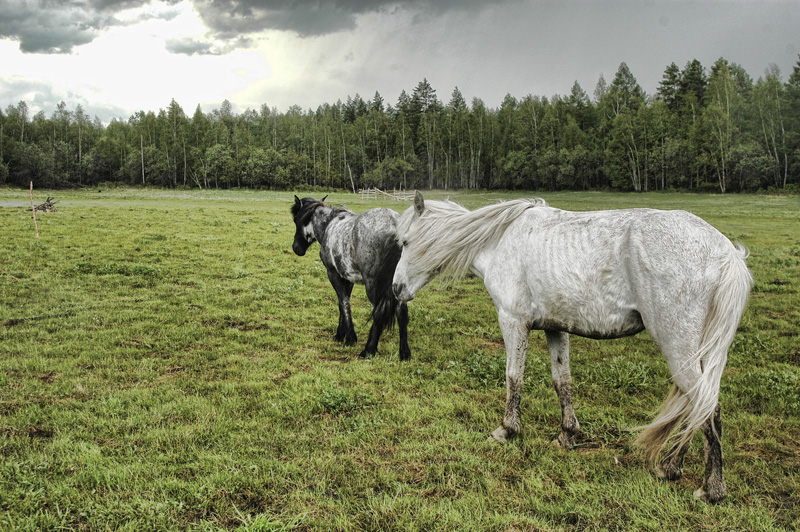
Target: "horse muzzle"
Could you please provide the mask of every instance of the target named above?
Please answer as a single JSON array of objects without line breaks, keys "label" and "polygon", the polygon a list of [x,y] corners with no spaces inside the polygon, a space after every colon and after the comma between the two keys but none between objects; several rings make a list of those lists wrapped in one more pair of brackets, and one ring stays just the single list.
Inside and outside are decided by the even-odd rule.
[{"label": "horse muzzle", "polygon": [[300,244],[296,241],[294,242],[293,243],[292,248],[295,254],[299,256],[303,256],[305,255],[308,248],[308,247],[309,246]]},{"label": "horse muzzle", "polygon": [[409,291],[405,283],[393,283],[392,288],[393,292],[395,296],[399,301],[406,302],[410,301],[414,299],[414,295]]}]

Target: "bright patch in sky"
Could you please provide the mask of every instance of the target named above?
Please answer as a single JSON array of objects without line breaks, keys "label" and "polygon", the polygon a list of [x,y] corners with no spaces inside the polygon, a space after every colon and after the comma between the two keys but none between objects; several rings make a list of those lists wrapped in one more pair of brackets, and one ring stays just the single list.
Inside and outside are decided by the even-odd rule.
[{"label": "bright patch in sky", "polygon": [[[263,58],[254,50],[235,50],[226,55],[190,55],[170,53],[165,46],[168,41],[178,39],[205,39],[206,29],[190,3],[183,2],[173,7],[158,3],[118,13],[115,17],[126,24],[105,31],[88,44],[76,47],[71,54],[22,54],[16,43],[6,40],[0,42],[0,52],[3,56],[3,74],[31,83],[58,80],[53,89],[56,96],[66,101],[80,103],[85,107],[103,106],[134,110],[156,111],[167,107],[173,97],[190,116],[197,104],[217,105],[223,100],[246,89],[253,81],[269,78],[270,70]],[[35,95],[28,93],[28,102],[34,112],[38,112]],[[203,108],[208,113],[212,108]],[[46,113],[53,111],[45,108]]]}]

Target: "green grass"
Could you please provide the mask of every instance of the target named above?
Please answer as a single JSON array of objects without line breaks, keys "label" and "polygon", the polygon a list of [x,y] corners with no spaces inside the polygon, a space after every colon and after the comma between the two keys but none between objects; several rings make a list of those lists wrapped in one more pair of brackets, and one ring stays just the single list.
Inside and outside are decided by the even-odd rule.
[{"label": "green grass", "polygon": [[[337,319],[335,297],[315,250],[301,258],[292,253],[291,193],[139,190],[39,191],[36,199],[53,196],[62,212],[38,215],[40,238],[35,238],[26,192],[0,187],[0,530],[518,530],[795,530],[800,519],[800,295],[800,197],[579,193],[546,194],[553,206],[581,210],[642,206],[689,209],[748,247],[756,283],[722,382],[725,471],[730,495],[721,505],[708,505],[692,498],[704,474],[700,436],[687,457],[684,479],[671,483],[658,480],[633,446],[629,428],[648,423],[669,388],[669,371],[648,335],[606,342],[572,338],[573,394],[583,433],[578,449],[566,452],[551,446],[561,419],[542,332],[532,332],[523,397],[523,434],[503,447],[486,441],[504,412],[504,349],[493,305],[478,279],[429,286],[410,304],[412,362],[398,362],[396,330],[385,336],[374,359],[358,360],[361,345],[347,348],[332,341]],[[355,287],[353,309],[360,345],[367,338],[368,305],[362,287]],[[359,211],[379,205],[403,209],[405,204],[360,201],[352,195],[333,193],[329,199]],[[470,209],[512,194],[451,194]]]}]

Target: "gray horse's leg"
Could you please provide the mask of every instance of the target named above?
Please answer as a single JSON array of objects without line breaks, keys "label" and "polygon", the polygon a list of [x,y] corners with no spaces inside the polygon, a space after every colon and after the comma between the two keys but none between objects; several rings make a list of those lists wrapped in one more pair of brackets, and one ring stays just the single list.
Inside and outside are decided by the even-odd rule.
[{"label": "gray horse's leg", "polygon": [[718,404],[712,416],[707,420],[702,429],[705,439],[705,454],[706,460],[704,480],[703,485],[695,492],[695,496],[713,503],[721,501],[727,496],[727,488],[724,480],[722,468],[721,425],[720,406]]},{"label": "gray horse's leg", "polygon": [[365,347],[359,355],[362,359],[377,354],[377,346],[381,335],[384,329],[390,324],[395,310],[390,306],[395,303],[394,297],[390,300],[381,299],[381,295],[379,291],[380,286],[375,282],[370,275],[365,280],[365,291],[372,308],[371,315],[372,322]]},{"label": "gray horse's leg", "polygon": [[400,360],[409,360],[411,357],[411,351],[408,342],[408,330],[409,316],[407,304],[406,302],[399,302],[396,310],[396,314],[399,331],[399,356]]},{"label": "gray horse's leg", "polygon": [[505,343],[507,356],[506,365],[506,380],[507,394],[505,414],[502,423],[492,434],[493,439],[502,443],[519,432],[521,425],[521,415],[520,411],[521,393],[524,381],[524,372],[528,343],[529,329],[524,321],[516,318],[501,310],[499,314],[499,322]]},{"label": "gray horse's leg", "polygon": [[363,358],[375,355],[380,337],[385,329],[391,327],[396,318],[399,328],[399,356],[400,360],[410,360],[411,352],[408,343],[408,324],[409,318],[407,304],[397,300],[391,292],[387,294],[384,286],[373,281],[367,281],[365,285],[368,298],[372,305],[372,323],[366,344],[359,356]]},{"label": "gray horse's leg", "polygon": [[572,402],[571,391],[572,381],[569,360],[569,335],[563,332],[553,331],[545,331],[551,362],[552,381],[559,400],[562,415],[560,435],[553,442],[569,450],[575,446],[575,437],[579,432],[580,426],[575,414]]},{"label": "gray horse's leg", "polygon": [[353,283],[343,278],[334,270],[327,270],[329,280],[337,294],[339,311],[339,322],[335,337],[335,341],[344,341],[347,346],[354,345],[357,341],[357,336],[353,325],[350,304],[350,298],[353,288]]},{"label": "gray horse's leg", "polygon": [[373,322],[370,329],[365,347],[359,355],[359,357],[364,358],[375,355],[377,352],[377,347],[380,336],[382,333],[382,328],[378,324],[377,325],[373,317]]}]

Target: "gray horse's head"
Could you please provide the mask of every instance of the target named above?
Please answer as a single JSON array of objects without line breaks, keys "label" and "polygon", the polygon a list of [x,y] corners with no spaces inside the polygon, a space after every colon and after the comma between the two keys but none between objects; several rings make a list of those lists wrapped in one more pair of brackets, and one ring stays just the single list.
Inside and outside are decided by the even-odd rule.
[{"label": "gray horse's head", "polygon": [[291,211],[296,228],[292,249],[296,255],[301,256],[305,255],[308,248],[316,239],[313,226],[313,215],[316,208],[323,206],[327,195],[320,200],[309,197],[300,199],[295,195],[295,203],[291,206]]}]

